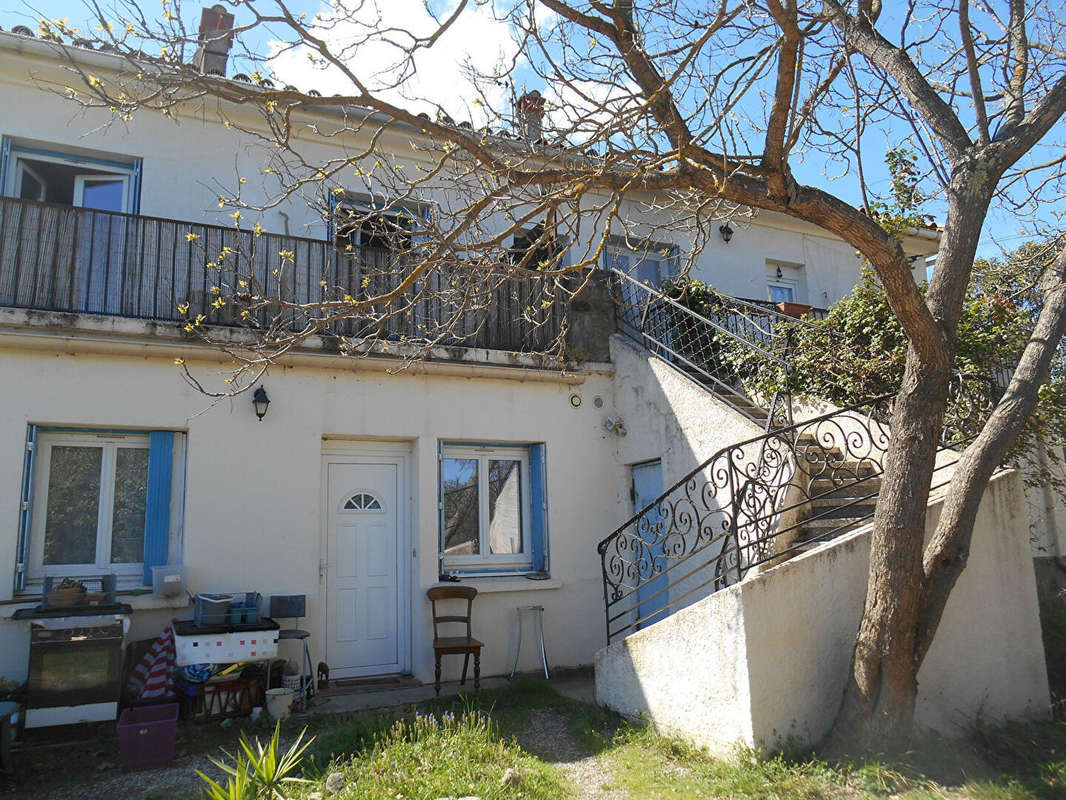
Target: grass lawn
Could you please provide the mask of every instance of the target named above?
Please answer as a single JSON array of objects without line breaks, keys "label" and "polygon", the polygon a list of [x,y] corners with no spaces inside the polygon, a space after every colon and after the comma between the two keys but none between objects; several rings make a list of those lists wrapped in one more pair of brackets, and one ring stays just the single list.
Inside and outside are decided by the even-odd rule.
[{"label": "grass lawn", "polygon": [[[1066,720],[981,731],[975,739],[957,744],[931,738],[900,760],[824,760],[812,755],[765,758],[740,750],[732,760],[716,760],[681,742],[629,724],[607,712],[560,697],[543,682],[520,679],[507,688],[449,702],[436,702],[420,707],[418,717],[397,723],[380,718],[349,721],[321,729],[309,752],[306,773],[315,782],[287,790],[292,798],[306,798],[321,790],[325,776],[334,771],[344,772],[346,787],[337,798],[383,799],[479,796],[484,800],[521,797],[530,800],[565,798],[598,798],[644,800],[735,798],[775,798],[805,800],[824,798],[973,798],[977,800],[1017,800],[1066,798]],[[520,776],[516,784],[502,787],[499,781],[510,767]],[[548,718],[563,726],[549,727],[551,736],[537,737],[536,730]]]}]

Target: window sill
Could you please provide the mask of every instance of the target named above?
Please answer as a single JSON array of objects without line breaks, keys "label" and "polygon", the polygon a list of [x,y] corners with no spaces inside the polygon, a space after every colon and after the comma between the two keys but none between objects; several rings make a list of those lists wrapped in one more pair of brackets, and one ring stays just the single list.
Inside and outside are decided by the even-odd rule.
[{"label": "window sill", "polygon": [[[176,609],[188,607],[192,601],[186,593],[173,597],[163,597],[148,593],[137,595],[124,594],[120,592],[117,597],[117,602],[128,604],[134,612],[164,609]],[[13,600],[6,602],[0,609],[0,619],[10,619],[17,609],[34,607],[41,603],[41,598],[39,594],[17,597]]]},{"label": "window sill", "polygon": [[187,607],[192,603],[188,594],[184,592],[176,596],[169,597],[159,596],[149,593],[137,595],[124,594],[120,592],[117,598],[118,602],[129,604],[134,612],[139,611],[161,609],[174,609]]},{"label": "window sill", "polygon": [[563,581],[556,579],[530,579],[520,576],[484,576],[471,575],[463,577],[460,582],[442,582],[434,585],[439,586],[472,586],[477,589],[479,594],[534,591],[560,589],[563,585]]}]

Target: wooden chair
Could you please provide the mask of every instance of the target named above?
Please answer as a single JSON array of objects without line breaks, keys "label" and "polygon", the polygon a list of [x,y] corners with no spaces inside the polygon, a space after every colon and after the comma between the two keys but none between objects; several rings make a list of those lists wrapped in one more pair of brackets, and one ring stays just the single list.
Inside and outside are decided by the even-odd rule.
[{"label": "wooden chair", "polygon": [[[471,624],[472,603],[477,594],[477,588],[465,586],[439,586],[428,589],[427,594],[432,603],[434,631],[435,679],[435,694],[439,697],[441,682],[441,660],[443,655],[458,654],[464,655],[464,662],[461,685],[465,685],[470,656],[474,655],[474,687],[476,692],[480,687],[480,651],[484,644],[472,637]],[[465,599],[467,602],[466,615],[437,615],[437,600]],[[466,636],[440,637],[438,626],[442,623],[466,623]]]}]

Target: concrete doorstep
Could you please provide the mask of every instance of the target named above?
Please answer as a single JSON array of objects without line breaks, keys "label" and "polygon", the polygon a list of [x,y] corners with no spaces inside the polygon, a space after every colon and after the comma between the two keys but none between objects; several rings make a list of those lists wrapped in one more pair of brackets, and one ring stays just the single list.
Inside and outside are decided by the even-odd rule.
[{"label": "concrete doorstep", "polygon": [[[339,714],[417,704],[434,698],[435,693],[433,684],[362,689],[354,686],[346,692],[343,687],[315,696],[310,709],[294,716],[304,716],[318,714]],[[559,694],[579,702],[592,704],[596,701],[594,679],[590,673],[553,678],[547,682]],[[473,682],[469,678],[465,686],[456,681],[442,682],[440,697],[445,698],[474,693]],[[505,675],[481,679],[481,690],[489,690],[506,687],[511,681]]]}]

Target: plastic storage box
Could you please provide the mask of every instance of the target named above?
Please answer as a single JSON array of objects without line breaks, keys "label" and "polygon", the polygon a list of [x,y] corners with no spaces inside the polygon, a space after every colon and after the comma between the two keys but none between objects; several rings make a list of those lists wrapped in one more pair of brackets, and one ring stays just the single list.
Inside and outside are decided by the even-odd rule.
[{"label": "plastic storage box", "polygon": [[256,592],[245,592],[247,593],[235,595],[229,607],[229,621],[230,625],[253,624],[259,623],[259,616],[260,594]]},{"label": "plastic storage box", "polygon": [[158,705],[124,709],[118,721],[118,730],[122,765],[127,768],[166,764],[173,759],[179,707],[178,702]]},{"label": "plastic storage box", "polygon": [[229,621],[229,608],[234,599],[232,594],[197,594],[195,598],[194,611],[194,622],[197,627],[201,627],[217,625],[226,625]]},{"label": "plastic storage box", "polygon": [[153,594],[159,597],[176,597],[184,594],[186,585],[186,567],[181,565],[152,566],[153,586]]}]

